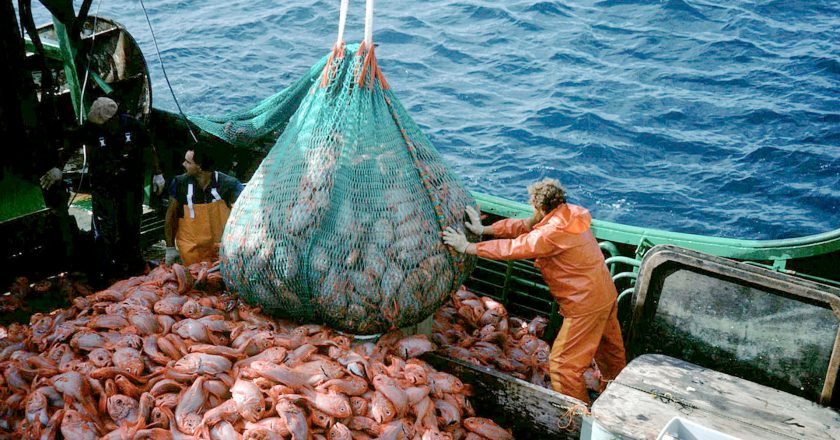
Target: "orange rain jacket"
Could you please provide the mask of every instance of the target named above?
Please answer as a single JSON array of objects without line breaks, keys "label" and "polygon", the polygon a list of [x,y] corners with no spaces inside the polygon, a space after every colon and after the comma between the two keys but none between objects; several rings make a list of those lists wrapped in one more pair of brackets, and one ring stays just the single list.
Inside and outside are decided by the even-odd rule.
[{"label": "orange rain jacket", "polygon": [[549,213],[529,231],[526,225],[527,219],[509,219],[498,221],[492,225],[494,237],[503,238],[476,243],[477,256],[496,260],[535,259],[535,266],[540,269],[553,297],[559,302],[561,314],[565,317],[572,317],[600,310],[613,305],[617,297],[617,291],[605,264],[603,255],[590,229],[591,216],[585,208],[576,205],[562,204]]}]

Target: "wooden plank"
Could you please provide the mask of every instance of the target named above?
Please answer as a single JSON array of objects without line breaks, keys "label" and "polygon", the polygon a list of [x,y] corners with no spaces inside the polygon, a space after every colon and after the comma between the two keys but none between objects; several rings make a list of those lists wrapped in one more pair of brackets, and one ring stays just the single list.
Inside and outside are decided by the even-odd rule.
[{"label": "wooden plank", "polygon": [[[586,409],[585,404],[579,400],[501,373],[485,367],[470,364],[431,353],[426,353],[422,359],[440,371],[444,371],[454,375],[472,387],[473,393],[471,400],[478,415],[491,419],[505,428],[511,428],[516,439],[559,439],[578,440],[582,421],[579,409]],[[567,418],[572,414],[571,425]]]},{"label": "wooden plank", "polygon": [[630,439],[654,439],[672,417],[680,416],[727,434],[744,439],[840,439],[840,414],[802,398],[732,376],[663,355],[648,354],[638,357],[627,366],[595,402],[591,413],[606,429]]}]

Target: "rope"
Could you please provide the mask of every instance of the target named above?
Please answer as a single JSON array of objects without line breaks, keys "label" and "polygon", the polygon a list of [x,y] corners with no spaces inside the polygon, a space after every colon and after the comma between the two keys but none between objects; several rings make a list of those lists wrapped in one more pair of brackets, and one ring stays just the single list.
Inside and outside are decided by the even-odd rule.
[{"label": "rope", "polygon": [[[320,85],[320,87],[327,87],[331,79],[335,76],[336,72],[340,66],[340,62],[333,63],[334,60],[339,60],[344,58],[344,48],[345,46],[343,38],[349,1],[350,0],[341,0],[338,33],[337,39],[334,45],[329,57],[326,62],[323,70]],[[313,88],[312,93],[314,94],[315,90]]]},{"label": "rope", "polygon": [[558,420],[558,428],[562,430],[571,431],[575,430],[576,426],[574,420],[574,416],[579,414],[584,415],[592,415],[586,405],[575,404],[568,409]]},{"label": "rope", "polygon": [[341,46],[343,42],[343,36],[345,27],[346,19],[348,8],[349,0],[341,0],[340,7],[340,13],[338,33],[337,39],[335,45],[337,47]]},{"label": "rope", "polygon": [[366,46],[372,49],[373,47],[372,40],[373,26],[373,22],[374,0],[367,0],[366,3],[365,28],[365,37],[364,41]]},{"label": "rope", "polygon": [[[360,87],[365,85],[365,80],[369,71],[370,75],[370,81],[368,85],[369,90],[373,90],[375,80],[379,80],[381,88],[387,91],[390,87],[384,76],[378,66],[375,55],[375,46],[372,45],[368,47],[366,43],[362,41],[357,52],[357,56],[366,53],[361,64],[361,70],[358,74],[358,78],[357,83]],[[354,68],[354,76],[357,75],[357,70]]]},{"label": "rope", "polygon": [[192,129],[189,122],[180,105],[173,90],[164,65],[156,38],[149,16],[145,7],[143,0],[139,0],[141,5],[153,39],[154,44],[164,77],[173,98],[180,114],[183,119],[194,142],[198,143],[197,138]]}]

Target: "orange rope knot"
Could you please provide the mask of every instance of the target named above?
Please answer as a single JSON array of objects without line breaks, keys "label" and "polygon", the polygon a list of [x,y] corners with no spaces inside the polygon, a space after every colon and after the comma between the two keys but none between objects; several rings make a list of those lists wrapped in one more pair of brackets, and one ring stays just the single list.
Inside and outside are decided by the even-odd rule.
[{"label": "orange rope knot", "polygon": [[322,75],[320,86],[322,88],[327,86],[330,80],[334,78],[341,63],[339,62],[333,63],[334,60],[343,60],[345,53],[345,43],[337,44],[333,47],[330,55],[327,60]]},{"label": "orange rope knot", "polygon": [[[374,52],[375,45],[368,49],[363,62],[361,71],[359,75],[358,82],[358,86],[364,86],[366,77],[369,71],[372,79],[368,85],[369,89],[373,89],[375,80],[378,79],[380,83],[380,87],[384,90],[388,90],[390,88],[382,73],[380,68],[378,66]],[[366,49],[365,42],[362,42],[359,47],[357,54],[358,55],[362,54]]]},{"label": "orange rope knot", "polygon": [[559,418],[558,423],[558,427],[563,430],[568,430],[570,431],[575,429],[576,425],[573,418],[577,415],[591,415],[589,409],[584,405],[576,404],[571,407]]}]

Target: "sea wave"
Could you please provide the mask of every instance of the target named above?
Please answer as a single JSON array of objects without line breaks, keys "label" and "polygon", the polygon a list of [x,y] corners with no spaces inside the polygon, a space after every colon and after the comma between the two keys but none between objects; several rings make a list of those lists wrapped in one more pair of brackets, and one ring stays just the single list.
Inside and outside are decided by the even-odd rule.
[{"label": "sea wave", "polygon": [[[724,3],[695,0],[573,1],[522,0],[513,2],[380,0],[377,4],[374,38],[381,66],[396,94],[469,188],[525,202],[527,183],[548,175],[567,184],[572,200],[590,208],[596,218],[646,227],[720,236],[762,239],[802,236],[840,227],[840,23],[840,4],[833,0],[752,2],[739,0]],[[146,0],[173,90],[187,113],[223,114],[250,106],[292,82],[329,50],[336,37],[339,1],[290,1]],[[151,69],[156,107],[176,109],[156,58],[154,45],[138,3],[103,3],[101,13],[123,23],[141,44]],[[352,1],[345,38],[355,42],[363,36],[363,6]],[[46,10],[35,8],[40,22],[47,21]]]}]

